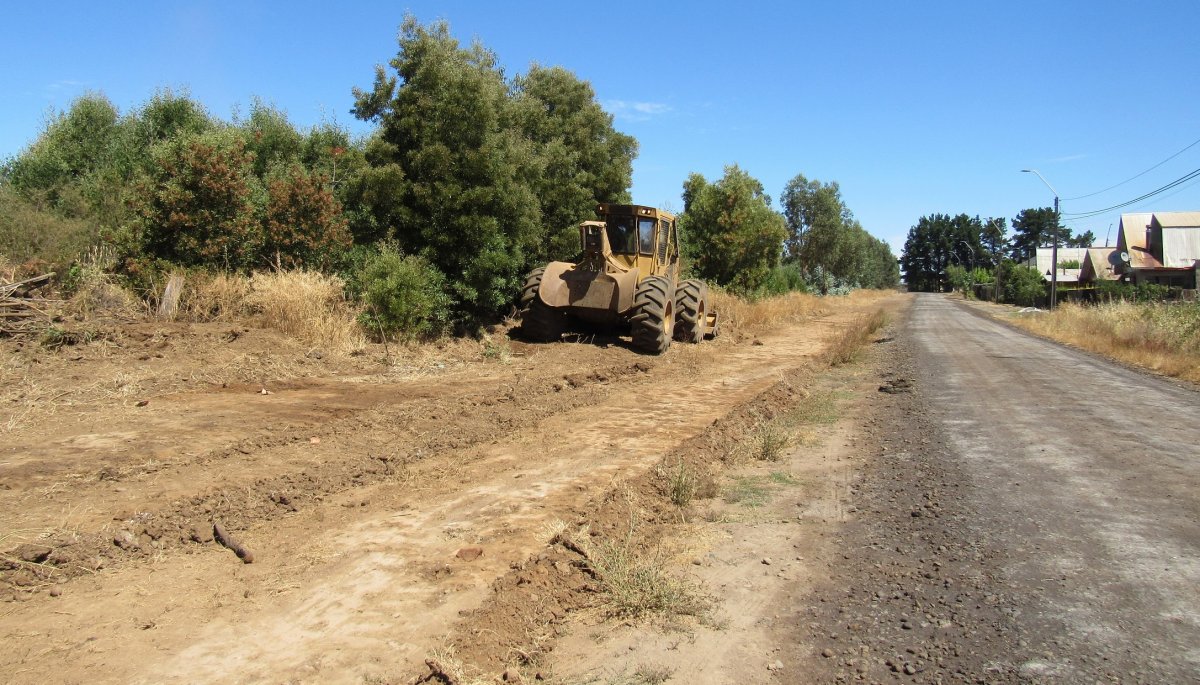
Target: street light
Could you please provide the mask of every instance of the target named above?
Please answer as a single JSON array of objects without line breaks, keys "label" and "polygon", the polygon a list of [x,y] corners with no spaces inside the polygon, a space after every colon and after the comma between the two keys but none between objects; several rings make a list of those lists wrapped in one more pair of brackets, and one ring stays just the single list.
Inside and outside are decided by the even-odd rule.
[{"label": "street light", "polygon": [[[1055,309],[1056,303],[1057,269],[1058,231],[1059,206],[1060,202],[1058,194],[1051,184],[1035,169],[1023,169],[1022,172],[1027,173],[1033,173],[1050,189],[1054,196],[1054,203],[1055,221],[1052,252],[1051,285],[1050,301],[1049,310]],[[1036,244],[1035,246],[1035,267],[1036,265]]]}]

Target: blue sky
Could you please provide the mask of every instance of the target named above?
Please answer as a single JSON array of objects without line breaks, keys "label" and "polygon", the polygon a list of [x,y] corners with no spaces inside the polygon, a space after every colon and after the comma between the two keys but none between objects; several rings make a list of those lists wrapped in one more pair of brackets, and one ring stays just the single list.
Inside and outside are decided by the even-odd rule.
[{"label": "blue sky", "polygon": [[[16,154],[36,138],[48,111],[65,108],[83,91],[102,91],[123,111],[145,102],[157,87],[185,89],[217,116],[228,118],[257,96],[282,108],[302,128],[331,118],[363,134],[369,129],[350,115],[352,86],[369,87],[374,67],[396,54],[396,29],[407,11],[425,23],[443,17],[463,42],[476,38],[495,51],[508,74],[521,73],[533,62],[564,66],[591,83],[619,129],[638,137],[641,147],[634,174],[634,201],[681,210],[680,185],[692,170],[717,179],[725,164],[736,163],[761,181],[774,199],[795,174],[840,183],[847,204],[867,229],[899,249],[909,228],[922,215],[937,212],[1012,217],[1024,207],[1051,205],[1051,192],[1023,168],[1037,167],[1065,199],[1087,194],[1126,180],[1200,139],[1200,52],[1196,42],[1199,2],[959,2],[724,3],[529,2],[289,3],[13,3],[0,30],[0,158]],[[1062,203],[1067,213],[1104,208],[1141,195],[1200,167],[1199,144],[1148,174],[1103,194]],[[1126,210],[1200,210],[1200,183],[1192,183]],[[1104,239],[1119,210],[1071,224]]]}]

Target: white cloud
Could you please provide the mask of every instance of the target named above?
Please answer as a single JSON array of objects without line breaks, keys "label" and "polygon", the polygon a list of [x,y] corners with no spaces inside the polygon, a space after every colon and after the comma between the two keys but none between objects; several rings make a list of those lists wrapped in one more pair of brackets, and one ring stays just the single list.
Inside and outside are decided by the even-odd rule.
[{"label": "white cloud", "polygon": [[42,97],[53,100],[63,95],[71,95],[84,89],[88,86],[87,82],[65,79],[52,82],[42,87]]},{"label": "white cloud", "polygon": [[1085,154],[1073,154],[1046,160],[1050,163],[1061,163],[1083,159],[1089,156]]},{"label": "white cloud", "polygon": [[618,118],[629,120],[641,121],[670,112],[672,109],[668,104],[651,102],[635,102],[620,100],[609,100],[604,103],[605,108]]}]

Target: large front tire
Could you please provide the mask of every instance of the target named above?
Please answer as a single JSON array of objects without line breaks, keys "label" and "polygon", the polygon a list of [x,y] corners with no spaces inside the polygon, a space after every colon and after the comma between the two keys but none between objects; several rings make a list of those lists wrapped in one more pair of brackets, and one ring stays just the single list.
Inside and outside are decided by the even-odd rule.
[{"label": "large front tire", "polygon": [[566,317],[564,313],[544,303],[538,294],[545,270],[543,266],[530,272],[525,281],[521,297],[521,332],[528,339],[543,342],[559,341],[566,327]]},{"label": "large front tire", "polygon": [[676,318],[674,334],[675,339],[685,342],[700,343],[705,335],[706,318],[709,310],[708,286],[702,281],[694,279],[688,279],[679,284],[675,291],[675,308]]},{"label": "large front tire", "polygon": [[671,281],[663,276],[648,276],[639,283],[634,299],[633,315],[630,317],[633,346],[640,350],[655,354],[663,353],[670,345],[674,327],[674,294]]}]

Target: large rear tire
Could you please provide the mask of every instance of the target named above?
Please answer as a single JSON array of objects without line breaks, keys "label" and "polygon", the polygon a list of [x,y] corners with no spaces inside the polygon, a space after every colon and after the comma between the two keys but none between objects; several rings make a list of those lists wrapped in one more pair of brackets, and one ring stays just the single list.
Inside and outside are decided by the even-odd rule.
[{"label": "large rear tire", "polygon": [[663,276],[648,276],[639,283],[634,299],[633,315],[630,317],[633,346],[640,350],[655,354],[663,353],[670,345],[674,327],[674,294],[671,281]]},{"label": "large rear tire", "polygon": [[521,332],[528,339],[543,342],[559,341],[566,327],[566,314],[547,305],[540,299],[538,294],[545,270],[543,266],[530,272],[525,281],[521,297]]},{"label": "large rear tire", "polygon": [[702,281],[694,279],[688,279],[679,284],[675,291],[675,306],[676,318],[674,334],[675,339],[685,342],[699,343],[704,339],[706,319],[709,309],[708,286]]}]

